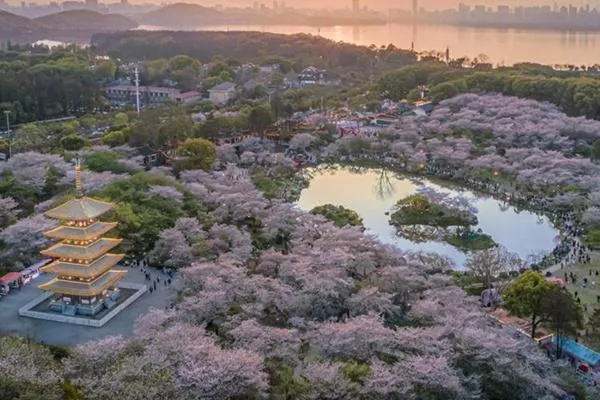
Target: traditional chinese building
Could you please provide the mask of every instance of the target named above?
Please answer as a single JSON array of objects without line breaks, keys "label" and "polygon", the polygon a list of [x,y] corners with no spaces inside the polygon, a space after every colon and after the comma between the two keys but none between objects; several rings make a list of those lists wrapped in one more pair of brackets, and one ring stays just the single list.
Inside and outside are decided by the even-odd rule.
[{"label": "traditional chinese building", "polygon": [[93,316],[105,309],[110,309],[115,306],[119,295],[119,290],[115,285],[126,275],[127,271],[114,268],[125,255],[109,253],[123,240],[102,237],[116,226],[117,222],[100,222],[98,218],[113,208],[112,204],[84,196],[81,189],[80,165],[78,160],[76,166],[76,183],[77,197],[45,213],[48,217],[62,221],[60,226],[44,234],[48,237],[61,241],[40,253],[47,257],[51,257],[54,261],[41,269],[57,276],[48,282],[39,286],[43,290],[55,293],[49,306],[51,310],[66,315],[82,315]]}]

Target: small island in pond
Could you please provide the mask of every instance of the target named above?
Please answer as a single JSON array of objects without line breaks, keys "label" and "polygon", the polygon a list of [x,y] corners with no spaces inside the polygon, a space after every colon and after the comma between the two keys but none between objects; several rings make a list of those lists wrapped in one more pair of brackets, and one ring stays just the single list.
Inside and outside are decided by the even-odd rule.
[{"label": "small island in pond", "polygon": [[410,239],[416,238],[420,241],[432,240],[443,241],[463,251],[485,250],[497,245],[490,236],[485,234],[480,230],[475,231],[470,228],[478,223],[474,208],[470,205],[468,200],[462,197],[451,197],[445,193],[438,192],[429,188],[422,188],[420,192],[406,197],[397,202],[390,217],[390,224],[396,228],[398,235],[405,236]]},{"label": "small island in pond", "polygon": [[322,215],[338,227],[353,226],[363,227],[363,220],[356,211],[344,207],[331,204],[327,204],[315,207],[309,212],[314,215]]},{"label": "small island in pond", "polygon": [[396,204],[396,211],[391,216],[390,223],[395,226],[402,225],[425,225],[446,228],[452,226],[468,226],[477,224],[477,220],[476,216],[468,212],[440,203],[433,203],[427,196],[420,194],[414,194],[400,200]]}]

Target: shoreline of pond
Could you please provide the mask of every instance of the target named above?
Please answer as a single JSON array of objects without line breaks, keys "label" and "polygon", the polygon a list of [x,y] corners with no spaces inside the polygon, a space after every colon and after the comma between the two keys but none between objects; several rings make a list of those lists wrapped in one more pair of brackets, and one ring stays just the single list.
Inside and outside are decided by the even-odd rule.
[{"label": "shoreline of pond", "polygon": [[[462,176],[458,177],[448,174],[443,175],[427,172],[426,168],[422,168],[421,171],[411,171],[399,163],[384,162],[367,158],[358,157],[352,160],[334,159],[326,159],[311,165],[305,165],[298,171],[334,171],[345,168],[352,172],[360,173],[371,170],[380,170],[389,172],[397,179],[404,179],[416,183],[423,184],[423,180],[448,190],[459,192],[469,192],[479,199],[490,199],[498,202],[502,202],[511,207],[518,213],[524,211],[548,220],[551,226],[561,238],[565,238],[565,232],[559,212],[549,207],[547,197],[539,196],[531,198],[515,189],[508,191],[499,189],[508,186],[515,188],[515,183],[507,182],[503,184],[494,184],[492,180],[477,179],[469,176]],[[542,270],[553,266],[561,262],[562,255],[558,255],[561,259],[555,259],[555,251],[563,245],[562,241],[549,250],[544,250],[544,257],[537,262],[533,262],[528,266]],[[308,182],[312,181],[313,175],[309,174]],[[299,191],[302,192],[308,187],[304,187]],[[468,253],[457,249],[463,253]]]}]

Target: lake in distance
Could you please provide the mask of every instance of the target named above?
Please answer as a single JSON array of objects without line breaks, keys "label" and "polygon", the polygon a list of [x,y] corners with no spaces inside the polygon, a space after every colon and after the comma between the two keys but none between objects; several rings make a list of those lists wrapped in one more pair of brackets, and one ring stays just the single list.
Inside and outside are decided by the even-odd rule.
[{"label": "lake in distance", "polygon": [[[327,204],[341,205],[357,212],[363,219],[367,234],[371,234],[384,243],[393,245],[404,251],[422,251],[442,254],[451,258],[459,268],[464,265],[466,255],[449,244],[437,242],[414,243],[404,238],[398,237],[394,227],[389,224],[389,216],[384,213],[391,211],[397,201],[417,192],[417,182],[389,172],[382,180],[381,170],[368,169],[360,173],[353,172],[346,168],[341,168],[334,171],[317,170],[313,175],[309,187],[302,191],[298,204],[301,209],[308,211],[317,206]],[[472,200],[472,204],[477,208],[478,225],[474,229],[480,228],[498,243],[525,260],[530,256],[551,251],[554,247],[554,240],[559,233],[547,218],[527,211],[516,212],[514,208],[490,197],[476,195],[468,190],[459,193]],[[418,179],[421,183],[441,191],[457,193],[457,192],[434,184],[425,179]]]},{"label": "lake in distance", "polygon": [[[178,27],[177,30],[238,31],[253,31],[292,34],[302,32],[322,36],[329,39],[362,45],[387,45],[391,43],[400,48],[410,49],[413,42],[415,51],[444,51],[448,47],[452,58],[466,56],[472,58],[485,54],[493,64],[511,65],[518,62],[534,62],[551,65],[560,64],[587,65],[600,64],[600,32],[536,30],[465,27],[442,25],[420,25],[393,23],[383,25],[315,27],[311,26],[243,25],[222,25],[195,27]],[[156,30],[173,28],[142,25],[138,30]]]}]

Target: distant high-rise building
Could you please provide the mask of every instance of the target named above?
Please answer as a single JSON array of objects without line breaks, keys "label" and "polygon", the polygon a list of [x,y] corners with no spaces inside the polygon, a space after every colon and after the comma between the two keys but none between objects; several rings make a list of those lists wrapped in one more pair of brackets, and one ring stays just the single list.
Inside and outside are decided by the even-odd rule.
[{"label": "distant high-rise building", "polygon": [[121,0],[120,3],[121,1],[121,5],[128,5],[128,0]]},{"label": "distant high-rise building", "polygon": [[352,0],[352,9],[354,13],[358,13],[360,10],[360,0]]},{"label": "distant high-rise building", "polygon": [[85,0],[85,4],[87,8],[94,8],[92,9],[98,8],[98,0]]},{"label": "distant high-rise building", "polygon": [[416,16],[418,13],[418,0],[413,0],[412,3],[412,10],[413,16]]}]

